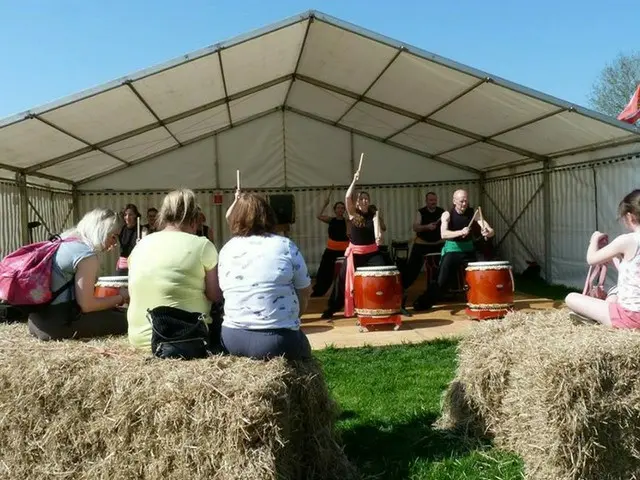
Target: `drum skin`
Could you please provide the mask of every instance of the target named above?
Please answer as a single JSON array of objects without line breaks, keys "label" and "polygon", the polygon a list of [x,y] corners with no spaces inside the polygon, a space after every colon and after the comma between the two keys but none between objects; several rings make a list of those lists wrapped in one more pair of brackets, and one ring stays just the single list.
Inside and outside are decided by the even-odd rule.
[{"label": "drum skin", "polygon": [[356,313],[368,316],[385,316],[397,314],[400,310],[402,303],[403,292],[400,274],[399,270],[395,268],[391,270],[369,271],[356,270],[354,278],[354,301]]},{"label": "drum skin", "polygon": [[508,311],[513,310],[514,300],[514,286],[511,266],[504,262],[475,262],[468,265],[465,274],[467,286],[467,314],[479,320],[494,318],[500,318],[506,315]]},{"label": "drum skin", "polygon": [[103,298],[111,296],[115,296],[119,294],[120,288],[128,288],[128,276],[122,276],[120,277],[99,277],[95,285],[94,290],[94,296],[99,298]]}]

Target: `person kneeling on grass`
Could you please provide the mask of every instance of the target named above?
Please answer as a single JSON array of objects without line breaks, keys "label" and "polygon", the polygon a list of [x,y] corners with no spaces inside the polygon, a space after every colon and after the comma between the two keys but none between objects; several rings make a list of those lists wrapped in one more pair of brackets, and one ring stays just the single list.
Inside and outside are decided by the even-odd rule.
[{"label": "person kneeling on grass", "polygon": [[618,328],[640,328],[640,189],[636,189],[622,199],[619,205],[618,212],[621,221],[629,233],[622,234],[607,244],[607,235],[597,231],[592,234],[587,253],[587,264],[592,265],[598,265],[613,261],[618,269],[618,278],[616,295],[603,300],[576,293],[570,293],[565,300],[566,306],[576,314],[593,320],[601,324]]},{"label": "person kneeling on grass", "polygon": [[295,243],[286,237],[275,234],[276,218],[275,213],[265,199],[255,194],[238,193],[227,214],[228,223],[233,236],[220,251],[218,268],[219,284],[224,296],[224,314],[221,337],[223,347],[229,354],[259,359],[266,359],[283,355],[289,359],[311,358],[311,348],[307,338],[300,328],[300,315],[305,311],[311,291],[311,280],[303,257]]}]

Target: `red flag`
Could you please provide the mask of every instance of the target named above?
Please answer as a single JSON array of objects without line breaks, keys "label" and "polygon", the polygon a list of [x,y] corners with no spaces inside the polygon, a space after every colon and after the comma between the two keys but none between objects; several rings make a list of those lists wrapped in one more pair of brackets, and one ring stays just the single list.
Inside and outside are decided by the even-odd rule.
[{"label": "red flag", "polygon": [[634,93],[629,102],[622,112],[618,115],[617,119],[628,123],[633,124],[639,120],[640,120],[640,85],[638,85]]}]

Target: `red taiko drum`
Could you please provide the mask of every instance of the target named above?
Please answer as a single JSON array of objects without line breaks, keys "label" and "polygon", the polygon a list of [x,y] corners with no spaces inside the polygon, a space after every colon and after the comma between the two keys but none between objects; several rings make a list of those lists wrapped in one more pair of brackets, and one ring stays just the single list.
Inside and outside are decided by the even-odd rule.
[{"label": "red taiko drum", "polygon": [[491,261],[487,262],[469,262],[465,273],[467,288],[467,315],[477,320],[503,318],[514,306],[514,292],[515,288],[511,264],[507,261]]},{"label": "red taiko drum", "polygon": [[362,267],[355,270],[354,283],[354,297],[355,311],[359,318],[359,326],[366,329],[368,325],[379,324],[395,324],[395,331],[401,326],[401,319],[400,312],[402,304],[403,291],[400,273],[396,266],[381,266],[377,267]]},{"label": "red taiko drum", "polygon": [[128,276],[112,276],[108,277],[99,277],[95,285],[94,292],[94,296],[101,298],[118,295],[121,288],[128,288]]}]

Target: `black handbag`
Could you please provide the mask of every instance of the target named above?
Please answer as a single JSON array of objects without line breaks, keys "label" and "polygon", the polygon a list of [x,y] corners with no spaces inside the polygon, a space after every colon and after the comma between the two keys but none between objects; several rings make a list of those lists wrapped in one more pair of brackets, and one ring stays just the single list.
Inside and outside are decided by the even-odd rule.
[{"label": "black handbag", "polygon": [[153,356],[161,358],[180,358],[186,360],[207,357],[210,353],[209,329],[205,321],[207,315],[197,312],[189,312],[173,307],[162,306],[147,310],[147,318],[152,328],[151,347]]}]

